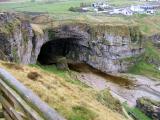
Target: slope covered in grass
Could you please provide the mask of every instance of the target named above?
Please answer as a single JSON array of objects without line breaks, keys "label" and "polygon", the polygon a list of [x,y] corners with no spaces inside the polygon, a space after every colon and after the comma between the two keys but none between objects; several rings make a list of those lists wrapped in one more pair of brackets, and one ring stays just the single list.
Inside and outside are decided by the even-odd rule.
[{"label": "slope covered in grass", "polygon": [[144,75],[149,77],[160,78],[160,69],[159,71],[160,63],[160,57],[159,50],[155,47],[154,46],[150,41],[147,41],[145,44],[145,52],[138,62],[139,63],[135,64],[132,68],[130,68],[129,72],[136,74],[139,74]]},{"label": "slope covered in grass", "polygon": [[[38,65],[27,66],[14,64],[12,63],[0,62],[0,67],[5,69],[8,71],[13,75],[21,82],[36,93],[40,98],[54,108],[61,114],[66,118],[69,120],[125,120],[125,118],[120,114],[108,108],[110,106],[107,106],[97,99],[99,92],[80,83],[80,81],[71,78],[68,72],[62,71],[57,70],[54,66],[36,66]],[[108,96],[107,98],[112,101],[114,98],[109,95],[111,93],[107,92]]]}]

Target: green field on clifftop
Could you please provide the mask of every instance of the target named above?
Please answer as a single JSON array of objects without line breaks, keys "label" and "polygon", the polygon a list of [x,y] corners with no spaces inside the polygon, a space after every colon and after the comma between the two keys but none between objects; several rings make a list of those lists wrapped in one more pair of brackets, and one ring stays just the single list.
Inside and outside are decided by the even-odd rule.
[{"label": "green field on clifftop", "polygon": [[[49,0],[52,2],[44,2],[48,0],[43,0],[43,2],[32,2],[28,2],[31,0],[25,0],[26,2],[6,3],[1,3],[0,6],[0,10],[3,11],[13,11],[30,12],[47,13],[51,15],[54,19],[59,20],[66,20],[70,19],[75,20],[81,20],[89,22],[96,22],[114,24],[112,25],[119,24],[137,24],[141,27],[140,28],[144,34],[149,35],[157,33],[159,33],[160,29],[160,25],[159,20],[160,22],[160,18],[159,14],[151,16],[149,15],[134,15],[129,17],[127,16],[110,16],[103,14],[96,14],[91,12],[85,13],[73,12],[69,11],[69,8],[72,7],[79,7],[82,2],[84,2],[83,0],[57,0]],[[109,0],[109,4],[113,6],[126,6],[134,4],[146,4],[143,2],[128,0]],[[89,4],[89,5],[95,1],[96,0],[85,0],[85,4],[86,3]],[[13,0],[15,1],[17,0]]]}]

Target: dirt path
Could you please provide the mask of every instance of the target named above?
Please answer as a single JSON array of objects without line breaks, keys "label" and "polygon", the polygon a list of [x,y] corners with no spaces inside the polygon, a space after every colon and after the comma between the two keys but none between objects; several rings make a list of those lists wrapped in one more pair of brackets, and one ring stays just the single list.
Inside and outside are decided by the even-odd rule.
[{"label": "dirt path", "polygon": [[[93,72],[90,68],[83,66],[81,72],[80,67],[75,66],[78,68],[77,76],[78,79],[89,86],[99,91],[101,90],[108,89],[109,89],[111,93],[114,97],[119,99],[122,103],[123,102],[127,101],[130,106],[135,106],[137,98],[144,96],[151,98],[155,100],[160,100],[160,81],[154,81],[146,77],[138,75],[134,75],[126,74],[125,75],[129,77],[129,80],[123,79],[121,79],[117,77],[113,77],[105,75],[105,76],[98,73],[93,70]],[[124,73],[123,75],[124,77]],[[86,68],[83,68],[84,67]],[[82,72],[83,71],[85,72]]]}]

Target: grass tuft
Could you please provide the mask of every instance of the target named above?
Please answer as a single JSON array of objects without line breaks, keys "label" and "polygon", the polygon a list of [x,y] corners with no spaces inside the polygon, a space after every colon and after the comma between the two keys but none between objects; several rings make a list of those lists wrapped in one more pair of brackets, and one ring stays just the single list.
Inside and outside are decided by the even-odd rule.
[{"label": "grass tuft", "polygon": [[95,120],[93,119],[97,116],[96,115],[94,112],[87,108],[83,106],[76,106],[72,107],[73,114],[71,114],[71,117],[70,115],[69,120]]}]

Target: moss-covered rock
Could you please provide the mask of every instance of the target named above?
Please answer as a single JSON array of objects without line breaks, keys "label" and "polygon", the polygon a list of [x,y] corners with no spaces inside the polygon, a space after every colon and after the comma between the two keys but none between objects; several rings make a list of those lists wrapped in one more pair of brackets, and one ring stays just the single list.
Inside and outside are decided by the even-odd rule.
[{"label": "moss-covered rock", "polygon": [[137,107],[149,117],[153,119],[154,120],[160,120],[160,101],[155,101],[148,98],[142,97],[143,98],[139,98],[137,101]]},{"label": "moss-covered rock", "polygon": [[[31,24],[30,20],[28,18],[24,18],[24,16],[18,13],[14,13],[4,12],[5,13],[1,13],[0,18],[1,19],[0,26],[0,45],[1,53],[5,53],[4,54],[9,61],[27,64],[31,63],[35,63],[39,52],[40,50],[40,48],[45,41],[45,34],[43,34],[43,37],[41,34],[37,34],[32,27]],[[47,37],[46,38],[47,40]]]}]

